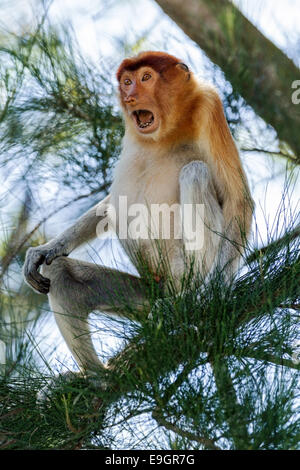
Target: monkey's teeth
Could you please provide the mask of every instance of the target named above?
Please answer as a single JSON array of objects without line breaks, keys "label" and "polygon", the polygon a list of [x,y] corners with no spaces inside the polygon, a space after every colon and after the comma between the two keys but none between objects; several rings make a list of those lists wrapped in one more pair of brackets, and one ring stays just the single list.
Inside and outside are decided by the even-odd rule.
[{"label": "monkey's teeth", "polygon": [[140,113],[146,112],[142,110],[137,110],[139,111],[135,111],[134,113],[136,117],[136,123],[140,129],[143,129],[149,126],[153,123],[154,119],[153,113],[149,121],[145,122],[142,122],[140,119]]},{"label": "monkey's teeth", "polygon": [[148,126],[152,124],[154,119],[152,117],[151,121],[149,121],[143,124],[144,123],[139,123],[139,127],[142,128],[148,127]]}]

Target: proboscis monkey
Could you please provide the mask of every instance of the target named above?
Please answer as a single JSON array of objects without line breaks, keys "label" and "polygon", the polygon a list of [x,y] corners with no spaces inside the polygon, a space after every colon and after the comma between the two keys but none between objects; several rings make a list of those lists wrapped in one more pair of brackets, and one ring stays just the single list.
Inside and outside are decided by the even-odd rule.
[{"label": "proboscis monkey", "polygon": [[[145,284],[142,273],[140,277],[67,257],[78,246],[102,233],[101,222],[115,218],[114,226],[118,234],[124,215],[120,202],[125,203],[129,213],[125,215],[128,227],[135,213],[129,211],[138,204],[146,209],[143,216],[153,208],[168,209],[174,205],[181,208],[179,213],[167,211],[170,221],[169,237],[163,238],[159,256],[157,245],[151,238],[148,225],[140,237],[133,236],[133,227],[139,225],[144,219],[140,217],[139,224],[132,226],[125,237],[120,237],[120,241],[133,263],[140,269],[142,259],[147,263],[154,278],[161,281],[163,286],[171,277],[178,286],[186,268],[186,255],[193,255],[195,268],[205,279],[216,269],[222,270],[225,279],[230,279],[235,271],[251,226],[252,212],[252,202],[247,182],[238,153],[225,118],[221,101],[215,89],[206,83],[199,82],[187,66],[174,56],[161,52],[144,52],[122,62],[117,72],[121,105],[125,121],[125,131],[122,150],[109,195],[86,213],[70,228],[46,244],[28,249],[24,269],[26,282],[38,292],[49,295],[50,304],[63,337],[82,371],[87,372],[97,367],[105,368],[96,355],[87,326],[87,315],[94,310],[111,311],[114,297],[114,313],[122,314],[121,309],[122,298],[132,299],[133,303],[143,303],[145,295]],[[187,249],[186,225],[180,238],[174,235],[182,227],[185,217],[184,207],[192,207],[192,218],[186,217],[190,222],[198,216],[202,224],[202,244]],[[159,225],[157,233],[162,238],[162,230]],[[37,271],[42,264],[42,275]],[[166,259],[167,263],[156,261]]]}]

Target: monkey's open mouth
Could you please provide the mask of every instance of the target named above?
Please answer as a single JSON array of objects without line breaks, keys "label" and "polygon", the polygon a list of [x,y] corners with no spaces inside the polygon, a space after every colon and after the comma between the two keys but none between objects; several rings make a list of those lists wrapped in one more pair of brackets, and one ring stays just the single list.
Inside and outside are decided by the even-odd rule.
[{"label": "monkey's open mouth", "polygon": [[154,126],[155,120],[154,115],[151,111],[143,109],[139,110],[137,110],[132,113],[132,115],[134,119],[136,125],[141,132],[153,131],[155,130],[157,126]]}]

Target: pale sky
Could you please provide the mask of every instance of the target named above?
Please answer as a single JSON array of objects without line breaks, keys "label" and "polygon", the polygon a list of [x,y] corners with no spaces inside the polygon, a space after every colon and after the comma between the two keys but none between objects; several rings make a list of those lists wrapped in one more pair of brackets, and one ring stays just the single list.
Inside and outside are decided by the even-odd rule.
[{"label": "pale sky", "polygon": [[[78,35],[80,45],[89,55],[96,57],[100,48],[103,52],[109,52],[108,45],[116,34],[123,32],[128,33],[132,32],[132,37],[143,31],[151,31],[154,27],[164,23],[160,9],[154,0],[104,0],[84,0],[53,0],[50,10],[50,17],[70,21]],[[264,34],[285,51],[292,48],[300,36],[300,0],[232,0],[240,9]],[[41,8],[41,0],[0,0],[0,9],[1,13],[0,24],[8,29],[17,24],[24,30],[30,24],[33,12],[38,12]],[[293,58],[299,63],[300,57]],[[104,7],[104,3],[110,7]],[[292,50],[289,55],[293,55]]]},{"label": "pale sky", "polygon": [[[110,50],[109,44],[112,37],[123,32],[127,35],[129,40],[134,40],[136,34],[151,30],[149,41],[157,41],[164,30],[168,30],[166,24],[170,25],[170,19],[161,15],[161,10],[153,0],[121,0],[112,0],[106,3],[112,6],[108,10],[100,6],[103,2],[96,0],[87,0],[83,4],[82,0],[54,0],[50,12],[53,17],[72,20],[78,35],[80,44],[88,54],[95,56],[99,46],[105,54]],[[289,55],[293,56],[293,46],[300,37],[300,0],[233,0],[244,14],[270,39],[285,51],[289,51]],[[293,57],[293,58],[299,62],[300,57]]]},{"label": "pale sky", "polygon": [[[297,64],[300,65],[300,48],[299,44],[300,38],[300,0],[234,0],[234,2],[251,22],[279,47],[287,53],[290,57],[294,59]],[[298,40],[298,52],[297,56],[292,49]]]},{"label": "pale sky", "polygon": [[[199,76],[206,74],[204,78],[209,79],[204,64],[204,55],[201,51],[161,10],[154,0],[84,0],[53,0],[49,12],[52,23],[69,21],[76,33],[79,45],[85,56],[96,62],[97,66],[101,65],[101,60],[107,60],[111,59],[117,64],[125,53],[124,49],[116,40],[116,35],[130,43],[134,44],[137,36],[147,35],[143,48],[161,48],[173,53],[189,63],[190,57]],[[300,58],[295,56],[295,43],[300,41],[300,0],[234,0],[248,18],[272,40],[298,62]],[[270,202],[265,201],[264,186],[260,187],[257,183],[260,179],[266,178],[272,174],[273,164],[270,159],[252,154],[244,157],[244,164],[249,175],[252,189],[257,192],[257,197],[264,206],[269,215],[275,216],[275,200],[280,200],[281,192],[277,187],[279,178],[270,181],[267,194],[272,194]],[[0,26],[9,29],[16,29],[26,30],[32,22],[32,15],[41,12],[41,0],[0,0]],[[114,79],[115,67],[111,68],[112,79]]]}]

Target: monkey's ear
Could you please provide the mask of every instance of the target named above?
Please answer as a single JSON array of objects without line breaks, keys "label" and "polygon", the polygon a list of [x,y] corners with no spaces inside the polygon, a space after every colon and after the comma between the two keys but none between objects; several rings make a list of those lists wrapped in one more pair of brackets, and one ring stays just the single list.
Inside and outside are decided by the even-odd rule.
[{"label": "monkey's ear", "polygon": [[187,76],[187,80],[191,79],[190,78],[190,72],[188,66],[184,63],[178,63],[176,66],[176,68],[178,68],[184,71],[185,73],[186,71]]}]

